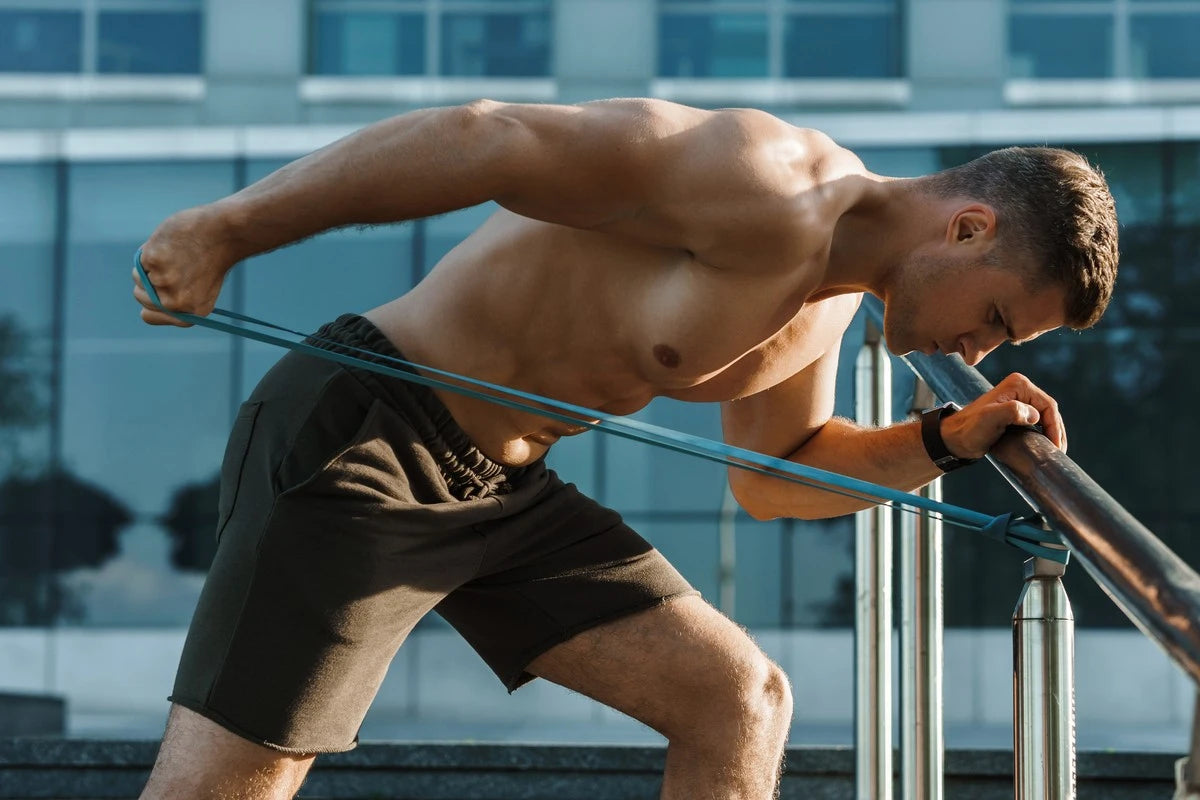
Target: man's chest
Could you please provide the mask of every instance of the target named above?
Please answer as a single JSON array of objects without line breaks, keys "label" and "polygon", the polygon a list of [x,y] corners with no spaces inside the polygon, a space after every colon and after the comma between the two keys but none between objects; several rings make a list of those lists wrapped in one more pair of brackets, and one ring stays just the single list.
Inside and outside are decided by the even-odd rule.
[{"label": "man's chest", "polygon": [[694,386],[668,392],[667,396],[681,400],[697,402],[717,402],[747,397],[776,385],[805,370],[832,350],[836,350],[860,303],[861,295],[847,294],[804,305],[787,324],[772,336],[705,381]]}]

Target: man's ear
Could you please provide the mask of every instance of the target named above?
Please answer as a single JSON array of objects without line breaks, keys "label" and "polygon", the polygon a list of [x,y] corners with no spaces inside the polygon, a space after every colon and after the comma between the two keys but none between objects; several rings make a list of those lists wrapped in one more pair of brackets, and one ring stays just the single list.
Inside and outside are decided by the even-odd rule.
[{"label": "man's ear", "polygon": [[996,216],[992,207],[982,203],[971,203],[956,210],[951,217],[946,233],[947,239],[951,244],[962,243],[978,244],[990,242],[996,235]]}]

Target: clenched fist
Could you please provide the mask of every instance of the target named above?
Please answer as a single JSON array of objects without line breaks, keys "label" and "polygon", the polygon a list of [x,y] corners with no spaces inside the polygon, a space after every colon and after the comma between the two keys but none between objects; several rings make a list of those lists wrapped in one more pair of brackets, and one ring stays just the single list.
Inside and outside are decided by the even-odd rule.
[{"label": "clenched fist", "polygon": [[982,458],[1011,425],[1032,425],[1040,423],[1045,434],[1055,446],[1065,452],[1067,448],[1066,431],[1055,400],[1026,377],[1018,373],[1012,373],[992,389],[953,415],[943,418],[941,427],[942,437],[950,452],[960,458]]},{"label": "clenched fist", "polygon": [[[217,206],[209,205],[185,210],[172,215],[159,226],[142,246],[141,259],[142,265],[164,308],[204,316],[214,308],[226,274],[237,261],[226,220]],[[143,307],[140,312],[143,321],[150,324],[186,327],[191,325],[160,310],[150,298],[135,267],[133,271],[134,297]]]}]

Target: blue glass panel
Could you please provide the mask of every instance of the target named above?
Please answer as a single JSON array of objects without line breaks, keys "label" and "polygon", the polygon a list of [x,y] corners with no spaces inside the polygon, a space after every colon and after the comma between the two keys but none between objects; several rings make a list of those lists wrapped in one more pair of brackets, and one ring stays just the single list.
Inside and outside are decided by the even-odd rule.
[{"label": "blue glass panel", "polygon": [[1016,78],[1043,78],[1056,79],[1113,77],[1113,20],[1111,16],[1096,16],[1039,14],[1035,15],[1013,15],[1010,21],[1009,42],[1010,76]]},{"label": "blue glass panel", "polygon": [[717,603],[719,596],[719,546],[718,521],[715,516],[709,519],[690,521],[666,519],[634,514],[626,514],[625,521],[663,554],[696,589],[711,603]]},{"label": "blue glass panel", "polygon": [[48,165],[0,165],[0,286],[0,482],[14,474],[41,474],[50,463],[51,408],[49,403],[53,362],[54,277],[55,169]]},{"label": "blue glass panel", "polygon": [[1131,30],[1133,69],[1133,77],[1162,78],[1200,78],[1200,12],[1183,14],[1134,15],[1131,20]]},{"label": "blue glass panel", "polygon": [[314,48],[311,67],[313,74],[338,75],[424,75],[426,57],[425,34],[425,15],[418,13],[347,13],[319,13],[315,15]]},{"label": "blue glass panel", "polygon": [[[77,476],[129,510],[139,521],[123,532],[119,554],[103,563],[74,573],[72,585],[88,587],[81,601],[85,624],[186,624],[200,583],[195,577],[175,580],[166,528],[160,523],[180,491],[208,484],[217,472],[232,420],[232,338],[200,328],[185,329],[150,327],[141,322],[131,294],[130,270],[133,251],[170,212],[222,197],[235,189],[233,163],[146,163],[130,164],[82,164],[71,167],[64,352],[63,460]],[[220,304],[229,305],[228,281]]]},{"label": "blue glass panel", "polygon": [[1160,145],[1139,143],[1126,145],[1086,145],[1069,147],[1086,157],[1104,173],[1115,201],[1118,216],[1123,228],[1130,225],[1161,224],[1164,208],[1165,194],[1163,160],[1163,149]]},{"label": "blue glass panel", "polygon": [[[245,286],[244,310],[250,315],[305,332],[311,332],[344,313],[360,313],[392,300],[413,286],[413,224],[358,229],[348,228],[323,234],[293,246],[251,259],[238,267]],[[247,395],[261,376],[285,351],[267,344],[247,343],[241,394]],[[253,182],[282,166],[283,161],[251,161],[247,174],[248,181]]]},{"label": "blue glass panel", "polygon": [[789,17],[785,34],[785,76],[790,77],[835,78],[888,78],[900,75],[899,32],[895,15],[886,13],[878,15],[799,15]]},{"label": "blue glass panel", "polygon": [[548,10],[520,13],[448,13],[442,17],[441,56],[441,73],[450,76],[486,76],[541,77],[550,74],[550,16]]},{"label": "blue glass panel", "polygon": [[659,59],[658,74],[663,77],[731,78],[764,77],[768,74],[767,49],[767,18],[765,14],[746,15],[742,14],[664,14],[659,21]]},{"label": "blue glass panel", "polygon": [[[666,512],[706,512],[714,514],[720,509],[727,480],[725,468],[715,463],[625,439],[610,436],[606,444],[607,462],[604,477],[607,503],[623,513]],[[684,403],[660,398],[636,415],[636,419],[710,438],[721,438],[719,407],[715,404]]]},{"label": "blue glass panel", "polygon": [[201,72],[201,39],[202,17],[200,12],[113,12],[99,13],[97,70],[103,73],[167,74],[197,74]]},{"label": "blue glass panel", "polygon": [[81,68],[81,48],[82,14],[74,11],[30,11],[0,10],[0,71],[19,72],[79,72]]},{"label": "blue glass panel", "polygon": [[1173,217],[1177,223],[1195,225],[1200,224],[1200,143],[1177,143],[1172,161],[1174,168],[1171,183],[1173,190],[1171,199]]}]

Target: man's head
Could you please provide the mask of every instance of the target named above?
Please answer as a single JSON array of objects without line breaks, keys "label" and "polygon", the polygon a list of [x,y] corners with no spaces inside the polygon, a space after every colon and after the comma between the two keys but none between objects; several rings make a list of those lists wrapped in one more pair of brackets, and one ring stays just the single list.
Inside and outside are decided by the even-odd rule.
[{"label": "man's head", "polygon": [[[894,349],[927,349],[930,343],[943,350],[958,351],[972,364],[1007,338],[1025,339],[1063,325],[1082,330],[1098,322],[1111,298],[1118,264],[1118,227],[1113,199],[1103,175],[1077,153],[1059,149],[1014,147],[992,152],[968,163],[914,181],[915,188],[939,211],[939,240],[914,252],[897,277],[892,328],[918,326],[922,330],[895,332],[903,334]],[[925,297],[905,296],[914,290]]]}]

